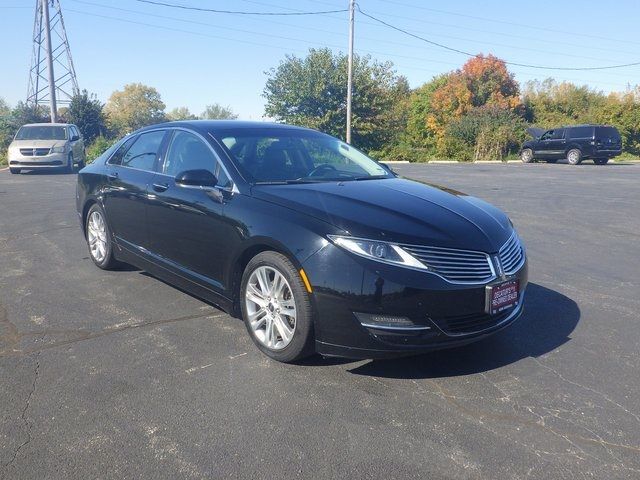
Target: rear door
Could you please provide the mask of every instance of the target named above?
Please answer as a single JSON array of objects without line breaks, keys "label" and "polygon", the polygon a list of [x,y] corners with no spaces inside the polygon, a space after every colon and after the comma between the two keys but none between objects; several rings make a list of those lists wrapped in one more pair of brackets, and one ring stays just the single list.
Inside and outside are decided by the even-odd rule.
[{"label": "rear door", "polygon": [[155,173],[156,166],[166,132],[166,130],[156,130],[148,132],[144,132],[129,139],[114,154],[107,165],[107,179],[103,202],[110,228],[117,241],[120,245],[136,252],[141,248],[148,248],[147,220],[146,216],[147,204],[147,189]]},{"label": "rear door", "polygon": [[619,153],[622,147],[621,137],[618,131],[615,127],[607,126],[595,127],[595,144],[596,150],[605,152],[611,154]]}]

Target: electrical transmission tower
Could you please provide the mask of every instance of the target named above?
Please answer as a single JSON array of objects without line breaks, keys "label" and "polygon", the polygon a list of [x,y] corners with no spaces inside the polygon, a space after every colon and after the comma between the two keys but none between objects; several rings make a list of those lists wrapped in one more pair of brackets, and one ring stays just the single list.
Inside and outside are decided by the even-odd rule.
[{"label": "electrical transmission tower", "polygon": [[59,0],[36,0],[36,6],[33,33],[33,48],[27,97],[27,104],[34,106],[41,105],[50,105],[51,122],[56,122],[57,114],[57,104],[69,104],[72,96],[79,92],[76,76],[65,28]]}]

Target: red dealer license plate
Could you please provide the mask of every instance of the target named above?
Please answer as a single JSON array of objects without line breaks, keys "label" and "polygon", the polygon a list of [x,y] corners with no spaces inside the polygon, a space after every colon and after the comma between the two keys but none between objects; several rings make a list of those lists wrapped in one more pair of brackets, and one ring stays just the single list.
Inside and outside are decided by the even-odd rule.
[{"label": "red dealer license plate", "polygon": [[487,308],[487,312],[494,315],[517,305],[519,300],[519,280],[512,280],[500,284],[489,287],[487,298],[488,302]]}]

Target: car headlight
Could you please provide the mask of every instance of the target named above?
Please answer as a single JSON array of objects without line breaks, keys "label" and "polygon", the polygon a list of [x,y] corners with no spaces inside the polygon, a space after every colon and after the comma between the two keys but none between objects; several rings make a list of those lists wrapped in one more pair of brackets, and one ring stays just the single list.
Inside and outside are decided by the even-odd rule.
[{"label": "car headlight", "polygon": [[329,239],[336,245],[362,257],[381,262],[421,270],[429,270],[429,268],[401,247],[395,244],[387,242],[344,236],[328,235]]},{"label": "car headlight", "polygon": [[62,145],[63,146],[55,146],[51,148],[51,153],[65,153],[66,149],[66,146]]}]

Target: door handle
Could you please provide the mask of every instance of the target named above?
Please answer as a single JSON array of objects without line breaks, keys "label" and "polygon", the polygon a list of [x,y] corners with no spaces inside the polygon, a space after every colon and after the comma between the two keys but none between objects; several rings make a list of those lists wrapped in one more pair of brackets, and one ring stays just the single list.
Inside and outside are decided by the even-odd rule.
[{"label": "door handle", "polygon": [[116,180],[118,177],[118,172],[110,172],[107,174],[107,178],[110,180]]},{"label": "door handle", "polygon": [[169,184],[167,183],[157,184],[159,183],[154,183],[152,186],[153,190],[157,192],[162,192],[166,191],[169,187]]}]

